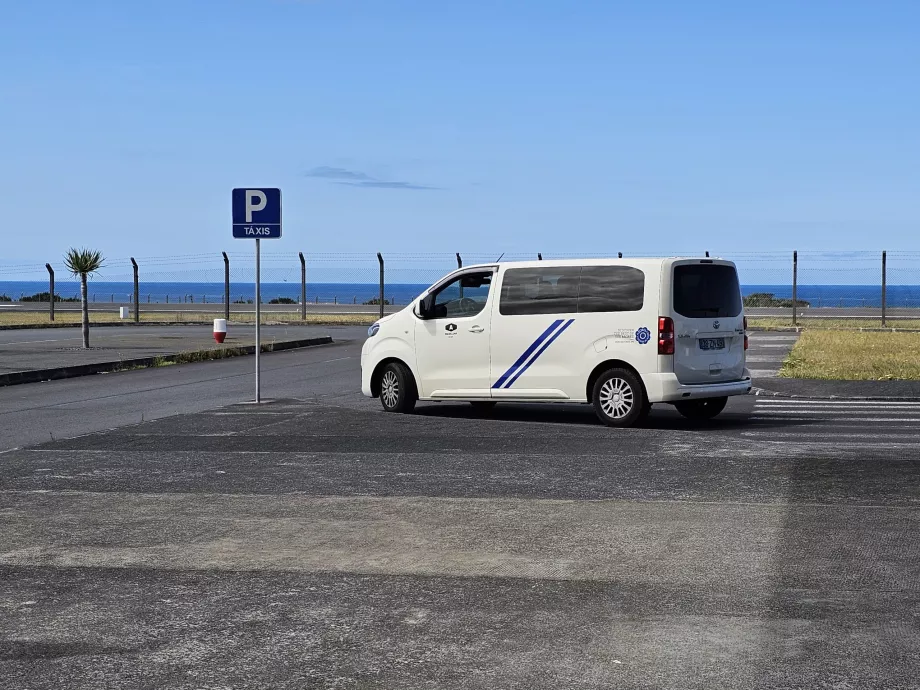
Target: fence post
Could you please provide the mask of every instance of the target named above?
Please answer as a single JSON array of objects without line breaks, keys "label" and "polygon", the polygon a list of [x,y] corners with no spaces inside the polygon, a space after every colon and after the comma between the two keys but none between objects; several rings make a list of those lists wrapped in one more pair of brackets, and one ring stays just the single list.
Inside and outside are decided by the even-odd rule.
[{"label": "fence post", "polygon": [[[462,268],[462,260],[460,254],[456,252],[456,257],[457,261],[458,269]],[[461,300],[464,298],[464,293],[462,283],[459,288],[459,296]]]},{"label": "fence post", "polygon": [[798,263],[797,250],[793,252],[793,273],[792,296],[792,322],[793,326],[797,326],[797,273]]},{"label": "fence post", "polygon": [[542,253],[539,253],[538,251],[538,260],[542,261]]},{"label": "fence post", "polygon": [[139,323],[139,282],[138,271],[139,273],[138,264],[132,256],[130,259],[133,269],[133,290],[134,312],[134,319],[135,323]]},{"label": "fence post", "polygon": [[301,268],[301,317],[305,322],[306,316],[306,273],[305,258],[302,252],[298,252]]},{"label": "fence post", "polygon": [[381,320],[384,316],[384,290],[385,284],[384,261],[382,254],[378,252],[377,256],[379,263],[379,312]]},{"label": "fence post", "polygon": [[882,322],[882,327],[886,327],[887,292],[887,251],[882,251],[882,290],[881,294]]},{"label": "fence post", "polygon": [[49,274],[49,297],[50,301],[49,312],[50,321],[55,322],[55,276],[54,271],[49,262],[45,264]]},{"label": "fence post", "polygon": [[224,263],[224,311],[225,315],[224,318],[229,321],[230,317],[230,272],[229,259],[226,252],[222,252]]}]

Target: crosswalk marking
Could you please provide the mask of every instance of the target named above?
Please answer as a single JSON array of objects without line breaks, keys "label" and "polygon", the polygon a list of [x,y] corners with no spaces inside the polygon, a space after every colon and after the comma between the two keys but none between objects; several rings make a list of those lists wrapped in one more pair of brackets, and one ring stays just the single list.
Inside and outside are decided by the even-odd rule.
[{"label": "crosswalk marking", "polygon": [[874,400],[815,400],[784,398],[758,398],[757,405],[796,406],[876,406],[903,405],[907,406],[920,407],[920,401]]},{"label": "crosswalk marking", "polygon": [[861,404],[840,404],[818,405],[808,405],[804,406],[800,405],[781,404],[771,405],[757,405],[758,409],[773,410],[791,409],[804,410],[867,410],[886,409],[909,410],[920,410],[920,406],[903,403],[881,403],[877,404],[863,403]]},{"label": "crosswalk marking", "polygon": [[[743,435],[753,438],[776,439],[780,442],[794,442],[812,445],[834,445],[829,439],[847,439],[850,443],[855,439],[862,445],[888,442],[903,445],[920,445],[920,434],[913,435],[910,431],[920,431],[920,401],[825,400],[778,398],[756,398],[753,411],[748,419],[754,428]],[[759,430],[770,424],[777,427],[768,434]],[[821,433],[821,429],[827,432],[837,429],[836,433]]]},{"label": "crosswalk marking", "polygon": [[[899,417],[895,418],[881,417],[844,417],[831,415],[829,416],[820,416],[816,415],[808,416],[787,416],[781,417],[787,421],[811,421],[823,419],[835,422],[868,422],[884,424],[898,423],[901,424],[908,422],[915,424],[920,423],[920,418],[907,418]],[[751,420],[772,420],[777,418],[769,416],[755,416],[750,417]]]},{"label": "crosswalk marking", "polygon": [[788,398],[759,398],[755,402],[749,421],[752,429],[742,434],[747,438],[802,448],[837,447],[881,447],[886,444],[893,449],[920,446],[920,401],[824,400]]}]

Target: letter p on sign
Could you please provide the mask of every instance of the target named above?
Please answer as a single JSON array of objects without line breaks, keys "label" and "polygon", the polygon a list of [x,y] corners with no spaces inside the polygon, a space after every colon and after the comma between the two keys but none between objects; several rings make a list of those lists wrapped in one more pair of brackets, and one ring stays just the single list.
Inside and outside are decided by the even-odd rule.
[{"label": "letter p on sign", "polygon": [[267,202],[266,195],[260,190],[246,190],[246,203],[245,208],[246,220],[247,224],[252,222],[252,213],[264,210]]}]

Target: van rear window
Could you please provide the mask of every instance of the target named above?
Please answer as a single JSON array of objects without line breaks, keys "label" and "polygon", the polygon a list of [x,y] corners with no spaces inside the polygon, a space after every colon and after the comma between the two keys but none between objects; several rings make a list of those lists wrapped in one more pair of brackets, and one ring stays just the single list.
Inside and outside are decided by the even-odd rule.
[{"label": "van rear window", "polygon": [[679,265],[674,268],[673,294],[674,312],[689,318],[728,318],[738,316],[742,310],[742,302],[737,272],[733,266],[700,264],[698,265]]}]

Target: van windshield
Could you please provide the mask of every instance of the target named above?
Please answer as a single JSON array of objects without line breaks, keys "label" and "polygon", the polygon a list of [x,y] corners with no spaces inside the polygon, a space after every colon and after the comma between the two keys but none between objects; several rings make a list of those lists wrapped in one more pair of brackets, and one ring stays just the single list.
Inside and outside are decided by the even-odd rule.
[{"label": "van windshield", "polygon": [[742,310],[742,302],[737,272],[733,266],[701,264],[679,265],[674,268],[673,299],[675,312],[687,318],[728,318],[738,316]]}]

